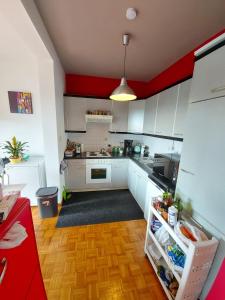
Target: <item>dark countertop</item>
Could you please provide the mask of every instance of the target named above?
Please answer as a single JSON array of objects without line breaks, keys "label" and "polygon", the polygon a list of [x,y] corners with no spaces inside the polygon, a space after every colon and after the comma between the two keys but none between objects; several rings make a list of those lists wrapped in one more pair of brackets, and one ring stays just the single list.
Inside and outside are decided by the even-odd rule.
[{"label": "dark countertop", "polygon": [[162,177],[154,173],[152,169],[148,167],[143,163],[139,160],[141,155],[137,154],[133,154],[128,156],[123,154],[112,154],[111,156],[107,157],[86,157],[86,153],[85,152],[78,155],[76,155],[72,157],[64,157],[65,160],[82,159],[130,159],[133,161],[147,173],[149,178],[159,186],[159,188],[163,189],[164,191],[168,191],[174,194],[176,186],[170,182],[167,178]]},{"label": "dark countertop", "polygon": [[[83,153],[75,155],[76,156],[70,157],[64,157],[65,160],[76,159],[124,159],[128,158],[127,159],[132,157],[135,155],[126,156],[128,155],[120,154],[111,154],[111,156],[105,157],[88,157],[86,156],[86,152],[83,152]],[[140,157],[140,155],[137,156]]]},{"label": "dark countertop", "polygon": [[153,172],[153,169],[148,167],[143,163],[139,160],[140,156],[134,156],[129,158],[136,163],[139,166],[147,173],[149,178],[154,182],[162,189],[165,191],[168,191],[172,193],[173,195],[175,192],[175,188],[177,187],[168,180],[168,179]]}]

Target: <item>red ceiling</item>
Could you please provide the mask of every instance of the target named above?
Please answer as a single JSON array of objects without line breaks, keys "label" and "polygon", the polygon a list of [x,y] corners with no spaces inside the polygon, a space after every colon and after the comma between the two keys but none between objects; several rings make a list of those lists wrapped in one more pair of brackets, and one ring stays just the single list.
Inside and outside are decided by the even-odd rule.
[{"label": "red ceiling", "polygon": [[[194,52],[201,47],[220,35],[225,32],[225,28],[223,30],[213,36],[206,41],[198,47],[183,57],[174,64],[154,78],[148,82],[136,81],[129,80],[128,82],[130,86],[135,92],[138,98],[146,98],[151,96],[180,81],[192,76],[194,67]],[[120,79],[114,79],[81,75],[71,74],[66,74],[66,84],[65,93],[71,95],[75,95],[84,97],[87,96],[91,96],[97,98],[108,98],[111,93],[120,83]]]}]

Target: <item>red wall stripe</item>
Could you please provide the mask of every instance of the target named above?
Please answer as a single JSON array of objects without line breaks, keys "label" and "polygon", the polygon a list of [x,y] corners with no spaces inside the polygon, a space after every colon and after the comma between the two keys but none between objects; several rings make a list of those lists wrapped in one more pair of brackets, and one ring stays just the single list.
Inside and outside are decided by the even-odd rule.
[{"label": "red wall stripe", "polygon": [[[188,77],[192,76],[194,67],[194,52],[201,47],[217,37],[223,33],[225,33],[225,28],[223,30],[211,37],[206,41],[190,52],[160,74],[148,82],[128,80],[128,83],[135,92],[138,98],[145,98],[153,95],[176,83],[185,79]],[[108,98],[111,93],[120,83],[120,79],[114,79],[99,77],[81,75],[71,74],[66,74],[66,80],[65,93],[72,95],[78,95],[83,97],[88,96],[103,98]]]},{"label": "red wall stripe", "polygon": [[[66,94],[73,94],[85,97],[86,96],[90,96],[98,98],[98,97],[102,98],[103,97],[108,98],[113,90],[119,85],[121,79],[113,79],[100,77],[88,76],[72,74],[66,74]],[[139,97],[145,97],[146,83],[139,81],[128,81],[131,88],[136,92]]]}]

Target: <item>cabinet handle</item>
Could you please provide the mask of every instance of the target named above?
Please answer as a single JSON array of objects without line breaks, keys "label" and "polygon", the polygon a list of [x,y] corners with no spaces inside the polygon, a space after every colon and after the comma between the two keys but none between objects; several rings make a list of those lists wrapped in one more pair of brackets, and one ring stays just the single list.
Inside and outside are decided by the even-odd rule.
[{"label": "cabinet handle", "polygon": [[3,269],[0,275],[0,283],[1,285],[4,278],[7,268],[7,259],[4,257],[1,261],[0,263],[3,267]]},{"label": "cabinet handle", "polygon": [[193,175],[196,175],[194,173],[185,169],[181,168],[180,170],[185,173]]},{"label": "cabinet handle", "polygon": [[225,86],[221,86],[216,88],[211,89],[212,94],[213,93],[220,92],[224,90],[225,90]]}]

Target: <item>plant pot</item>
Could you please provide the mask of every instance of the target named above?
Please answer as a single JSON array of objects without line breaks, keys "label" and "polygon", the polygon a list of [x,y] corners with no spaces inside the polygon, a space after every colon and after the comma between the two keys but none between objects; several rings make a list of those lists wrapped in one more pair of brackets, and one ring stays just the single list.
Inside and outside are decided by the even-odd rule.
[{"label": "plant pot", "polygon": [[9,158],[9,159],[12,164],[16,164],[21,162],[22,158],[20,157],[16,158]]}]

